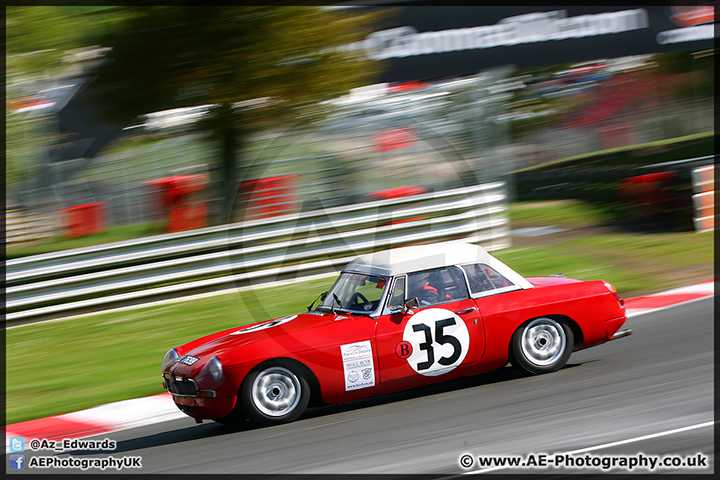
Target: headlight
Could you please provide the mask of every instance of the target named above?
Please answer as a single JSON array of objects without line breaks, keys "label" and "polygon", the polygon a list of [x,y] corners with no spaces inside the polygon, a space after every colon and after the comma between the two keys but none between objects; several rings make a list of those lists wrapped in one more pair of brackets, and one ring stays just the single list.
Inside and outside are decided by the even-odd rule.
[{"label": "headlight", "polygon": [[175,348],[173,348],[166,353],[162,360],[161,367],[161,371],[164,371],[167,366],[168,365],[179,358],[179,354]]},{"label": "headlight", "polygon": [[206,364],[201,371],[199,375],[199,379],[208,375],[216,385],[221,383],[224,375],[222,365],[217,357],[212,357]]}]

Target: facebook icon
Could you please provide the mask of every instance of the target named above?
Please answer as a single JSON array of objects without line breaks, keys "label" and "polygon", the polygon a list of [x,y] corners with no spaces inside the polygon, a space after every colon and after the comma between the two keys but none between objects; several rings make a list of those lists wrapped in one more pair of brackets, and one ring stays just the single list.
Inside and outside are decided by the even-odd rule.
[{"label": "facebook icon", "polygon": [[25,460],[24,455],[10,455],[10,469],[13,470],[24,470],[24,468]]}]

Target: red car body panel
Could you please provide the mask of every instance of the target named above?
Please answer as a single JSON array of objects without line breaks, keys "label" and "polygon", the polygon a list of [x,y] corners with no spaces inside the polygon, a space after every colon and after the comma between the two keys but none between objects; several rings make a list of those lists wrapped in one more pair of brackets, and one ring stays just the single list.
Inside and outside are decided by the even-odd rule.
[{"label": "red car body panel", "polygon": [[[400,314],[392,314],[387,318],[378,318],[377,339],[379,354],[379,368],[382,385],[381,392],[386,393],[457,377],[453,372],[436,377],[426,377],[418,374],[410,366],[407,360],[399,357],[396,351],[396,347],[403,339],[403,332],[410,315]],[[482,318],[477,310],[461,316],[468,330],[471,340],[463,364],[476,364],[485,353],[485,335]],[[475,301],[471,299],[446,303],[436,306],[451,312],[456,312],[463,309],[475,306]],[[455,369],[463,372],[462,366]],[[420,309],[415,312],[423,311]]]},{"label": "red car body panel", "polygon": [[[215,396],[208,398],[173,395],[174,401],[187,413],[198,418],[221,418],[229,414],[236,405],[243,380],[255,367],[271,359],[283,359],[301,363],[316,381],[323,401],[332,404],[339,403],[497,369],[507,364],[512,336],[524,323],[539,317],[566,319],[573,327],[575,342],[574,351],[610,340],[626,320],[625,310],[607,283],[602,281],[583,281],[562,277],[528,277],[532,287],[452,301],[412,311],[381,315],[374,318],[370,316],[314,311],[227,330],[192,341],[176,349],[180,356],[191,355],[198,359],[190,366],[178,360],[170,363],[164,372],[194,380],[199,390],[213,391]],[[467,329],[468,343],[462,347],[462,362],[436,375],[419,374],[407,356],[409,346],[403,344],[403,331],[407,332],[414,316],[434,308],[434,315],[447,316],[447,329]],[[342,346],[368,342],[372,350],[372,370],[374,385],[353,390],[348,388]],[[224,379],[220,385],[215,385],[209,377],[200,374],[211,357],[217,357],[223,365]],[[436,345],[437,358],[451,363],[451,347]],[[435,341],[446,333],[441,325],[436,333]]]}]

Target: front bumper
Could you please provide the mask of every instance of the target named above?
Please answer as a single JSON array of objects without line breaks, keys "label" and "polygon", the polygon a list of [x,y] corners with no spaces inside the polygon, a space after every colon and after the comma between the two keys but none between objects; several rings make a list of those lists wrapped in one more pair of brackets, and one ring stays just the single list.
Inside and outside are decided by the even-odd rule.
[{"label": "front bumper", "polygon": [[167,372],[163,374],[163,387],[168,390],[171,394],[175,403],[181,411],[194,418],[198,423],[202,423],[202,418],[213,419],[217,419],[222,418],[230,414],[235,406],[236,396],[218,397],[215,390],[199,389],[194,379]]}]

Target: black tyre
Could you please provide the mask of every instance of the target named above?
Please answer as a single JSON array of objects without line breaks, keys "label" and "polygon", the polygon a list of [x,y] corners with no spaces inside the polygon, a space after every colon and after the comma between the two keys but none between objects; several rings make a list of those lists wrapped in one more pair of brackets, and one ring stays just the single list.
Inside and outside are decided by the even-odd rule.
[{"label": "black tyre", "polygon": [[539,374],[557,371],[565,365],[573,351],[574,341],[573,333],[568,324],[546,317],[531,320],[516,330],[511,340],[510,361],[516,367],[530,374]]},{"label": "black tyre", "polygon": [[268,426],[292,422],[300,416],[307,407],[310,397],[310,389],[308,381],[297,369],[285,364],[256,367],[246,378],[242,387],[242,397],[245,412],[251,420],[261,425]]}]

